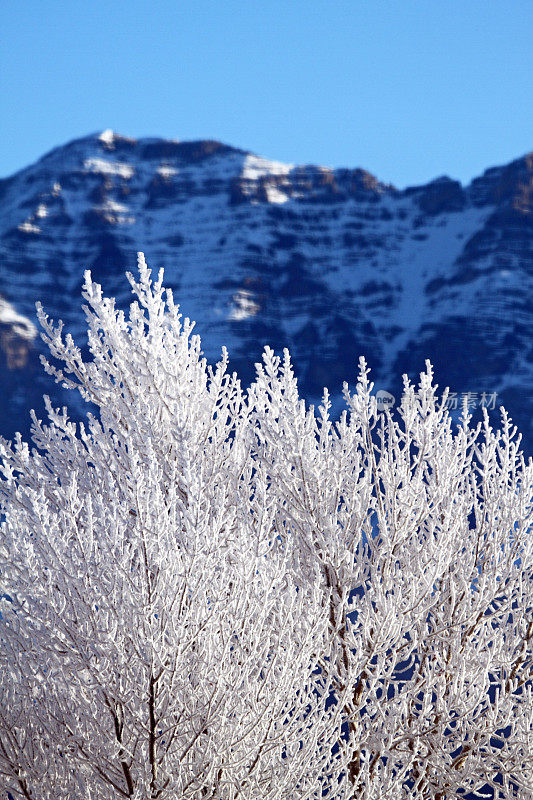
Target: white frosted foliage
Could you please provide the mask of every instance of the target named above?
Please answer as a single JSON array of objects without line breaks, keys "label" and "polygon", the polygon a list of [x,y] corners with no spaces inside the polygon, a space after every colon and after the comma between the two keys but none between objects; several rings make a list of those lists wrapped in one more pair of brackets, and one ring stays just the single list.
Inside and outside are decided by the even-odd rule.
[{"label": "white frosted foliage", "polygon": [[70,336],[38,310],[53,362],[44,362],[47,371],[99,409],[79,426],[48,403],[48,423],[33,420],[33,444],[1,441],[0,598],[0,796],[29,800],[182,800],[408,800],[449,800],[489,785],[504,798],[529,798],[533,789],[532,648],[533,464],[522,459],[518,435],[502,411],[502,431],[473,425],[465,409],[460,427],[454,427],[428,365],[416,387],[407,382],[397,412],[379,414],[364,359],[354,395],[345,390],[347,410],[337,421],[330,419],[327,391],[318,414],[300,398],[288,351],[281,359],[266,347],[256,380],[245,393],[224,352],[216,367],[207,366],[191,322],[181,317],[161,274],[154,282],[141,254],[138,277],[128,276],[135,298],[126,316],[86,273],[84,290],[91,357],[85,358]]}]

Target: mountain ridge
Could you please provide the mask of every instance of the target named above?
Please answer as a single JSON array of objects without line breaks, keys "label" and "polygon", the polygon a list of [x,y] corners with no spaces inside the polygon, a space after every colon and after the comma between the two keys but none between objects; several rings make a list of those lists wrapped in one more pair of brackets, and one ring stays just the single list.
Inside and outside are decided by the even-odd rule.
[{"label": "mountain ridge", "polygon": [[[150,267],[165,267],[165,284],[172,288],[184,314],[195,319],[207,357],[215,360],[222,345],[227,345],[233,365],[247,382],[265,344],[291,350],[303,394],[314,402],[326,384],[338,399],[343,379],[353,381],[358,357],[365,354],[377,386],[399,394],[403,372],[415,379],[430,357],[438,383],[460,393],[496,395],[520,425],[528,449],[533,443],[533,368],[531,299],[533,291],[533,152],[485,172],[466,186],[446,176],[401,190],[382,182],[363,169],[286,165],[213,140],[183,142],[152,138],[136,140],[107,131],[56,147],[33,164],[0,182],[0,296],[5,308],[35,324],[34,302],[39,299],[52,318],[62,318],[80,342],[85,337],[80,294],[82,274],[86,267],[123,308],[129,297],[124,271],[133,268],[136,250],[144,250]],[[30,401],[42,409],[38,396],[46,382],[38,374],[39,343],[27,333],[19,337],[0,304],[0,377],[5,392],[0,404],[4,434],[28,427],[23,424]],[[27,355],[13,360],[13,340]],[[59,403],[61,392],[45,387]]]}]

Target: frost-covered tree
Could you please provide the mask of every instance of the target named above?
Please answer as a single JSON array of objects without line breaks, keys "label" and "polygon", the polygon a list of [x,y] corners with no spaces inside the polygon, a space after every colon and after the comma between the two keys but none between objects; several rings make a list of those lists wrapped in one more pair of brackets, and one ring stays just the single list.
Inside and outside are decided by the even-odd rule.
[{"label": "frost-covered tree", "polygon": [[501,433],[485,424],[474,428],[466,411],[455,429],[428,367],[416,388],[407,382],[398,414],[379,414],[364,361],[354,395],[345,390],[348,410],[334,423],[326,393],[318,415],[300,399],[288,352],[282,362],[267,348],[255,382],[246,393],[228,369],[227,353],[213,370],[205,363],[190,321],[181,319],[170,292],[154,282],[141,256],[138,280],[128,276],[136,298],[127,317],[85,276],[90,357],[87,361],[71,339],[39,312],[54,363],[45,362],[47,371],[99,409],[80,426],[48,403],[48,425],[33,417],[33,449],[19,439],[2,443],[0,574],[0,785],[5,795],[28,800],[157,800],[352,800],[449,800],[488,785],[503,797],[529,798],[533,789],[532,667],[533,663],[533,464],[522,459],[517,433],[503,412]]}]

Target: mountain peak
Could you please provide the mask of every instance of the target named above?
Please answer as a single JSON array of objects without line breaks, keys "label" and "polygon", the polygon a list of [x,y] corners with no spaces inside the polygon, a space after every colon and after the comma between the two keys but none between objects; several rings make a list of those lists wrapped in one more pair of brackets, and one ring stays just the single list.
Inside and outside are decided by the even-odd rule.
[{"label": "mountain peak", "polygon": [[115,132],[111,129],[107,129],[94,137],[105,152],[116,151],[125,151],[129,150],[135,153],[139,158],[151,160],[164,159],[176,159],[193,162],[202,160],[211,156],[235,153],[243,155],[247,152],[214,140],[196,140],[182,141],[178,139],[167,139],[156,137],[147,137],[139,139],[124,136]]},{"label": "mountain peak", "polygon": [[515,207],[531,209],[533,205],[533,151],[505,165],[489,168],[479,177],[473,180],[469,188],[472,199],[476,204],[497,203],[509,203]]},{"label": "mountain peak", "polygon": [[97,137],[98,141],[102,143],[103,147],[107,150],[113,150],[118,146],[116,145],[125,143],[133,146],[137,143],[135,139],[118,134],[109,128],[101,132]]}]

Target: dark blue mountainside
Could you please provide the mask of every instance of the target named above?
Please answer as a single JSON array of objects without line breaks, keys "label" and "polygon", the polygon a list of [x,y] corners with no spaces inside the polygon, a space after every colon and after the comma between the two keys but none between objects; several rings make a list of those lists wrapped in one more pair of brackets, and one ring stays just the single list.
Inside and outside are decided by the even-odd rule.
[{"label": "dark blue mountainside", "polygon": [[11,437],[16,429],[28,434],[28,408],[42,409],[41,395],[47,391],[59,405],[71,400],[42,373],[37,356],[43,349],[36,335],[35,302],[40,299],[51,318],[61,318],[80,345],[86,328],[79,295],[83,272],[86,268],[123,307],[130,301],[124,270],[135,268],[136,250],[143,250],[151,268],[165,267],[165,279],[186,316],[196,320],[207,358],[217,360],[222,344],[228,347],[232,366],[249,382],[264,345],[291,350],[303,395],[315,402],[325,384],[339,398],[343,380],[354,381],[359,355],[367,357],[377,387],[399,395],[403,372],[415,379],[430,357],[440,387],[449,386],[459,402],[467,391],[473,407],[496,405],[489,415],[498,424],[497,406],[504,404],[523,433],[526,453],[533,453],[533,311],[533,153],[487,171],[467,187],[447,177],[401,191],[382,183],[363,169],[334,169],[276,163],[214,141],[181,142],[156,139],[133,140],[107,131],[69,143],[47,154],[41,160],[0,183],[0,434]]}]

